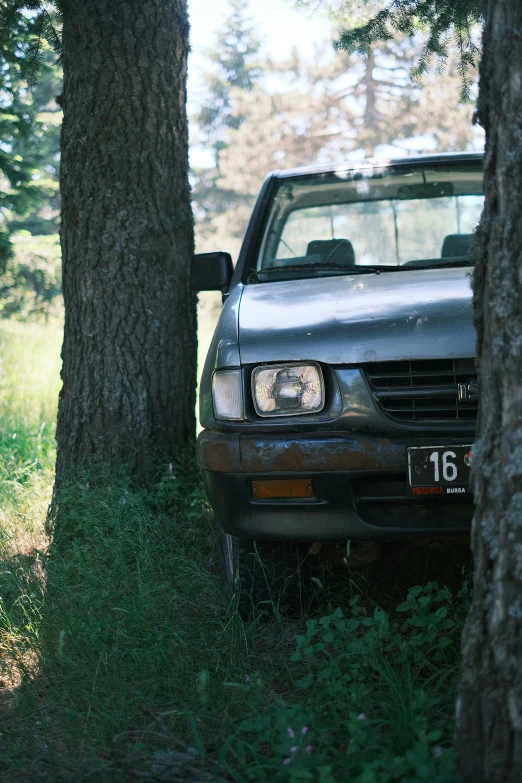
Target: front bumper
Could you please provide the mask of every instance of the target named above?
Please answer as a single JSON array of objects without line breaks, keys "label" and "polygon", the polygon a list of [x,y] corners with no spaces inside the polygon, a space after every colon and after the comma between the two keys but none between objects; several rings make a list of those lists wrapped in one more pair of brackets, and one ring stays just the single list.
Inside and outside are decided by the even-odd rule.
[{"label": "front bumper", "polygon": [[[429,436],[401,439],[339,435],[240,435],[203,431],[198,438],[198,457],[208,498],[218,520],[226,531],[239,537],[320,541],[343,541],[349,539],[388,539],[421,536],[444,536],[469,532],[473,510],[471,496],[444,496],[440,498],[411,499],[407,494],[407,446],[458,443],[462,440]],[[252,480],[285,477],[312,478],[315,497],[308,499],[281,499],[259,500],[252,496]]]}]

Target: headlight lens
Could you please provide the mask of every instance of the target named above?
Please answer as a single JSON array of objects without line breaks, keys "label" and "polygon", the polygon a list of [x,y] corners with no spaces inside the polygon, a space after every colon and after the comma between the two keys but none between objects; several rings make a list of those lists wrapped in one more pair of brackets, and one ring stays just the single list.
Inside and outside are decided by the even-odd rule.
[{"label": "headlight lens", "polygon": [[321,369],[318,364],[294,364],[276,365],[256,368],[253,373],[252,380],[253,399],[256,411],[260,416],[284,416],[317,413],[324,407],[324,384]]},{"label": "headlight lens", "polygon": [[214,410],[216,419],[233,420],[241,420],[244,418],[243,413],[243,402],[241,370],[235,370],[218,371],[214,373],[212,387]]}]

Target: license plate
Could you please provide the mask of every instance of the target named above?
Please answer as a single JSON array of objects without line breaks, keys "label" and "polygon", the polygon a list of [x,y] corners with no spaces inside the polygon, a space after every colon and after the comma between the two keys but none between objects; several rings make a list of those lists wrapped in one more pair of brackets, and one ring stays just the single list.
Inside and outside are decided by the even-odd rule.
[{"label": "license plate", "polygon": [[469,492],[469,484],[471,460],[471,445],[432,446],[408,447],[408,491],[411,496],[417,497],[428,496],[457,495]]}]

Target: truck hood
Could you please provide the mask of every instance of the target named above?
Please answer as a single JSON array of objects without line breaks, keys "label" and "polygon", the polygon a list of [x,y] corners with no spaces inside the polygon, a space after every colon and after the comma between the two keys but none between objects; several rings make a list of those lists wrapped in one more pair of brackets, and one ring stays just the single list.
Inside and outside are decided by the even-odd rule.
[{"label": "truck hood", "polygon": [[239,345],[242,364],[266,362],[312,360],[333,364],[359,364],[367,362],[428,358],[471,357],[475,356],[475,334],[473,324],[470,279],[470,268],[439,268],[316,278],[248,285],[244,288],[239,310]]}]

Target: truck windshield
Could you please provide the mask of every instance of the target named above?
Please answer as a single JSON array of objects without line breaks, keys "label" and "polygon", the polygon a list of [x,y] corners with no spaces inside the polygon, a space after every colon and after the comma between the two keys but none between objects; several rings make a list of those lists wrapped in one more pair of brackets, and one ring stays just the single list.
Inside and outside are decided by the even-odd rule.
[{"label": "truck windshield", "polygon": [[483,207],[481,160],[473,163],[425,167],[400,165],[378,169],[355,170],[282,179],[276,190],[262,244],[257,267],[250,279],[260,282],[293,278],[447,266],[463,266],[472,264],[471,241]]}]

